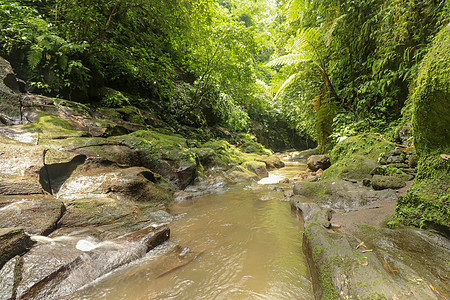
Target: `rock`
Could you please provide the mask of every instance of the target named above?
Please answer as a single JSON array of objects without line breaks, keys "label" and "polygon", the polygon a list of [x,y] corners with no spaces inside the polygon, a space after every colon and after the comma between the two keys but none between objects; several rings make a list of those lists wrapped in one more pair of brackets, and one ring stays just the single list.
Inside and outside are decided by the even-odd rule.
[{"label": "rock", "polygon": [[0,197],[0,204],[3,206],[0,211],[0,227],[22,227],[26,233],[30,234],[47,235],[56,229],[56,224],[63,214],[65,210],[64,204],[60,201],[44,196],[23,196],[19,197]]},{"label": "rock", "polygon": [[14,72],[9,62],[4,59],[0,56],[0,123],[7,125],[19,124],[21,120],[21,114],[20,110],[21,108],[20,101],[19,86],[15,77]]},{"label": "rock", "polygon": [[242,167],[243,167],[250,171],[254,173],[258,176],[258,179],[261,179],[269,176],[268,171],[266,168],[266,164],[262,162],[256,161],[248,161],[244,163],[243,162]]},{"label": "rock", "polygon": [[44,154],[45,148],[41,146],[33,145],[19,142],[0,135],[0,173],[21,176],[29,176],[38,179],[40,170],[44,167]]},{"label": "rock", "polygon": [[0,173],[0,195],[18,195],[25,194],[23,195],[32,194],[42,194],[43,192],[42,187],[37,178],[32,177],[28,176],[23,176],[4,174]]},{"label": "rock", "polygon": [[374,190],[394,189],[398,189],[403,187],[406,186],[405,180],[404,180],[398,175],[388,176],[374,175],[371,181],[371,184]]},{"label": "rock", "polygon": [[376,163],[364,156],[360,155],[352,155],[335,163],[329,168],[322,173],[322,178],[327,179],[332,179],[334,178],[350,180],[361,180],[371,177],[370,172],[376,167]]},{"label": "rock", "polygon": [[279,158],[275,156],[262,156],[256,159],[258,161],[264,162],[268,171],[270,171],[274,170],[278,168],[283,168],[285,165],[285,163]]},{"label": "rock", "polygon": [[0,269],[11,259],[17,255],[21,255],[30,249],[33,243],[28,235],[27,236],[22,228],[0,228]]},{"label": "rock", "polygon": [[405,161],[404,157],[400,156],[389,156],[386,161],[387,164],[391,164],[404,163]]},{"label": "rock", "polygon": [[237,183],[249,181],[258,181],[259,179],[258,175],[256,173],[252,172],[245,168],[241,166],[235,166],[226,172],[226,178],[230,180],[231,183]]},{"label": "rock", "polygon": [[330,222],[332,215],[332,209],[323,209],[315,203],[307,202],[302,202],[294,198],[291,201],[291,205],[302,213],[302,217],[304,221],[304,226],[307,227],[311,222],[315,222],[321,226],[325,228],[330,228],[331,224]]},{"label": "rock", "polygon": [[[72,237],[48,239],[44,239],[28,253],[24,257],[22,279],[17,288],[17,297],[23,299],[45,299],[66,296],[85,285],[123,265],[142,257],[151,249],[165,241],[169,238],[169,230],[167,225],[155,227],[151,226],[137,232],[132,233],[110,241],[102,241],[87,237]],[[42,264],[43,259],[46,263]]]},{"label": "rock", "polygon": [[307,158],[307,165],[310,170],[315,171],[319,170],[320,169],[324,170],[330,167],[331,163],[330,162],[330,155],[313,155]]},{"label": "rock", "polygon": [[[419,239],[426,248],[437,246],[431,253],[415,254],[416,245],[405,240],[412,248],[402,248],[402,242],[386,236],[384,231],[379,231],[372,227],[365,227],[370,234],[362,236],[358,239],[345,233],[329,232],[318,224],[313,222],[306,229],[304,235],[304,249],[310,269],[316,299],[396,299],[412,294],[416,299],[440,299],[434,282],[439,282],[439,289],[444,295],[448,294],[448,287],[444,284],[448,279],[448,264],[442,264],[442,259],[447,260],[449,253],[449,248],[445,248],[430,240],[416,235],[414,239]],[[366,243],[367,248],[356,248],[362,241]],[[436,253],[436,257],[432,263],[425,261]],[[362,250],[369,250],[365,254]]]},{"label": "rock", "polygon": [[[71,172],[61,184],[56,186],[52,183],[54,192],[58,198],[65,199],[73,199],[111,197],[124,201],[136,201],[151,202],[155,204],[162,204],[170,202],[173,198],[173,190],[161,176],[143,167],[135,167],[123,169],[119,169],[113,165],[104,164],[91,161],[91,162],[81,165]],[[53,178],[55,176],[49,175]]]},{"label": "rock", "polygon": [[23,258],[20,256],[16,256],[8,261],[0,270],[0,299],[16,299],[16,292],[15,288],[19,283],[21,279],[22,266],[23,262]]},{"label": "rock", "polygon": [[364,186],[341,180],[325,180],[318,182],[299,182],[294,185],[294,194],[302,196],[311,199],[321,206],[334,209],[342,209],[346,211],[363,206],[367,205],[373,202],[380,201],[391,201],[396,199],[397,197],[393,190],[374,191]]},{"label": "rock", "polygon": [[125,136],[114,137],[110,138],[130,147],[139,149],[140,153],[141,164],[147,168],[155,172],[160,174],[169,182],[181,189],[185,188],[192,183],[196,177],[197,169],[198,165],[195,153],[188,148],[186,139],[177,135],[167,135],[149,130],[140,130]]}]

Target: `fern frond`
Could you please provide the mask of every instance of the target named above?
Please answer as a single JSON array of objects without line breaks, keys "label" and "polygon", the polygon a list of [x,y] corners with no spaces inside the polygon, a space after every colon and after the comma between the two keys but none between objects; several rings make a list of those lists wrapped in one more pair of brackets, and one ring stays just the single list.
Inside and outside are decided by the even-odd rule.
[{"label": "fern frond", "polygon": [[299,78],[302,74],[302,72],[297,72],[289,77],[282,85],[278,90],[275,96],[274,96],[273,100],[277,99],[280,94],[283,93],[284,90]]},{"label": "fern frond", "polygon": [[340,20],[347,16],[347,14],[344,14],[334,19],[328,29],[324,35],[324,41],[327,47],[331,45],[332,39],[332,35],[337,25]]},{"label": "fern frond", "polygon": [[36,68],[39,64],[42,58],[43,50],[42,48],[37,45],[33,45],[30,50],[29,52],[28,50],[27,57],[28,63],[31,69],[33,70],[37,69]]},{"label": "fern frond", "polygon": [[291,53],[293,54],[289,54],[281,56],[267,63],[266,66],[272,67],[277,66],[288,65],[292,65],[299,64],[299,63],[311,60],[313,58],[308,54],[310,53]]},{"label": "fern frond", "polygon": [[319,108],[316,113],[316,130],[319,144],[321,149],[321,153],[324,153],[324,148],[329,139],[333,129],[332,127],[333,123],[334,114],[331,101],[326,97],[321,99]]}]

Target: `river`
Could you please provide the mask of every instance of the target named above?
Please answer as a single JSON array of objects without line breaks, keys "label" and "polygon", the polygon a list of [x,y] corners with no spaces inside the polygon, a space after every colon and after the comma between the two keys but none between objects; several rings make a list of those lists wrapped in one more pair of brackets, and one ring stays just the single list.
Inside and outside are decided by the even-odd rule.
[{"label": "river", "polygon": [[111,273],[73,295],[73,299],[310,299],[314,298],[308,272],[302,250],[302,234],[303,224],[301,218],[292,210],[279,185],[269,184],[284,177],[291,177],[305,167],[301,164],[289,163],[287,167],[272,172],[269,178],[247,186],[236,186],[224,191],[177,203],[170,208],[170,212],[176,216],[171,225],[171,240],[150,252],[145,258]]}]

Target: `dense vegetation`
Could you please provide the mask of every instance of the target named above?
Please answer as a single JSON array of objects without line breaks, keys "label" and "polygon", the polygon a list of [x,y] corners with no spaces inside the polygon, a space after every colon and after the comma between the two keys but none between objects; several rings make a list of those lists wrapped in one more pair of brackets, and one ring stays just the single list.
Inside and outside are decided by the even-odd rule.
[{"label": "dense vegetation", "polygon": [[[449,21],[449,3],[443,0],[423,1],[408,0],[318,1],[292,0],[288,1],[180,0],[175,1],[73,0],[0,0],[0,54],[10,60],[19,76],[26,81],[29,91],[112,107],[119,107],[132,104],[151,108],[157,112],[171,112],[161,114],[171,126],[187,125],[205,130],[218,125],[234,131],[253,131],[264,144],[277,148],[311,146],[310,137],[321,145],[322,150],[347,136],[366,131],[388,132],[400,123],[409,123],[411,107],[406,104],[420,62],[437,31]],[[402,110],[407,117],[402,119]]]}]

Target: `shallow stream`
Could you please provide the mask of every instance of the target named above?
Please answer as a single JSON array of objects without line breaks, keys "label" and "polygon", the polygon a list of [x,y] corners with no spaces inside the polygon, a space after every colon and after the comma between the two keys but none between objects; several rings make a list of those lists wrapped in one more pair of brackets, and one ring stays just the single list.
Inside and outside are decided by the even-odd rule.
[{"label": "shallow stream", "polygon": [[123,267],[73,295],[73,299],[313,299],[312,288],[302,251],[302,220],[291,208],[282,191],[272,184],[284,177],[291,177],[306,167],[299,164],[290,163],[285,168],[272,172],[270,178],[248,186],[236,186],[231,189],[192,200],[177,203],[169,210],[177,217],[171,224],[171,241],[166,243],[152,251],[144,258],[130,265]]}]

